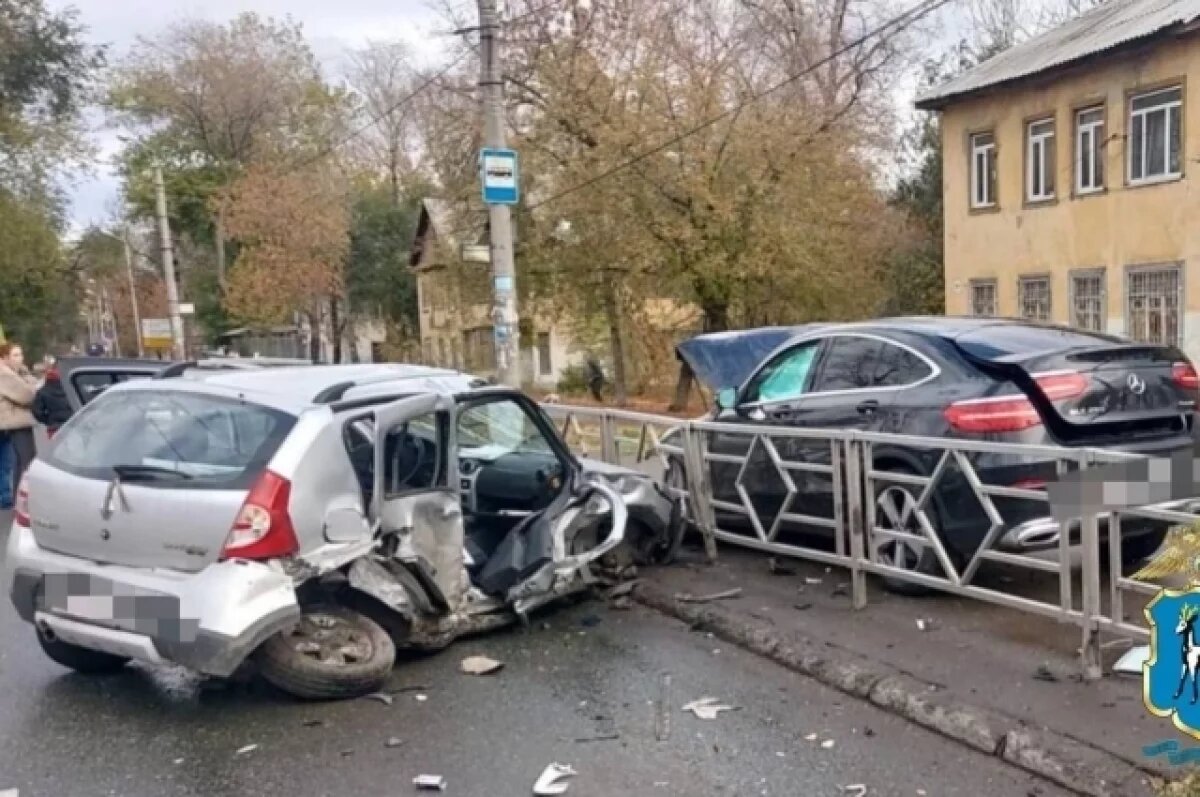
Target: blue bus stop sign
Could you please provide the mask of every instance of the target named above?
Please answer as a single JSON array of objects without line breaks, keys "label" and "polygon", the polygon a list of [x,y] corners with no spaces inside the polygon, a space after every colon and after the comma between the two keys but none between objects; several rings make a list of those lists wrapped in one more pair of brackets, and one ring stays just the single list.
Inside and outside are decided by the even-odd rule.
[{"label": "blue bus stop sign", "polygon": [[480,155],[483,200],[485,204],[517,204],[519,196],[518,162],[515,151],[507,149],[490,149],[484,148]]}]

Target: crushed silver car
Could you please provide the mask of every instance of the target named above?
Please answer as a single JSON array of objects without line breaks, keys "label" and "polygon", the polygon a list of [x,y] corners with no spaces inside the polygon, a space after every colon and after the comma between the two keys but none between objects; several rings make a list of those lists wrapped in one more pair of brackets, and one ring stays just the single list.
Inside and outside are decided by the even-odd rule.
[{"label": "crushed silver car", "polygon": [[115,383],[82,407],[30,469],[21,485],[5,563],[5,584],[19,615],[33,626],[47,656],[80,672],[116,671],[130,659],[175,663],[221,678],[253,664],[277,687],[304,698],[344,698],[377,690],[394,664],[396,647],[438,648],[461,636],[518,621],[540,606],[591,585],[599,561],[625,550],[642,559],[668,559],[677,548],[683,524],[680,506],[637,471],[576,460],[539,407],[519,391],[493,387],[462,373],[414,366],[372,365],[209,371],[185,367],[165,369],[153,378]]}]

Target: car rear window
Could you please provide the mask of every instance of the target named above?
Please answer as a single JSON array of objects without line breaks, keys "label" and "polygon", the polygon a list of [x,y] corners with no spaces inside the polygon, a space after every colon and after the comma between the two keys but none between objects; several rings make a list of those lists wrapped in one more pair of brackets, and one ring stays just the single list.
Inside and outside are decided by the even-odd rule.
[{"label": "car rear window", "polygon": [[1102,334],[1056,327],[1021,324],[995,324],[980,327],[956,337],[955,342],[961,350],[974,357],[985,360],[997,360],[1007,357],[1019,357],[1037,353],[1087,347],[1096,347],[1123,343],[1120,339]]},{"label": "car rear window", "polygon": [[101,394],[56,436],[46,459],[53,466],[88,478],[109,479],[119,473],[126,482],[174,488],[242,489],[249,486],[266,465],[296,421],[294,417],[278,410],[229,398],[170,390],[140,390]]}]

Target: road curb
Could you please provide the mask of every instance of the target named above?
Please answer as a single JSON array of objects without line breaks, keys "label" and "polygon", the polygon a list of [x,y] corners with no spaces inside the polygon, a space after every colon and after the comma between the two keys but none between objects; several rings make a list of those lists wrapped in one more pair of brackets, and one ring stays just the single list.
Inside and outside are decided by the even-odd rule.
[{"label": "road curb", "polygon": [[1153,774],[1129,761],[1067,736],[1028,724],[1019,718],[962,701],[935,684],[831,644],[789,633],[785,639],[771,624],[724,605],[679,602],[670,590],[643,580],[633,594],[638,603],[675,618],[847,694],[869,702],[886,711],[988,755],[992,755],[1075,792],[1092,797],[1151,797]]}]

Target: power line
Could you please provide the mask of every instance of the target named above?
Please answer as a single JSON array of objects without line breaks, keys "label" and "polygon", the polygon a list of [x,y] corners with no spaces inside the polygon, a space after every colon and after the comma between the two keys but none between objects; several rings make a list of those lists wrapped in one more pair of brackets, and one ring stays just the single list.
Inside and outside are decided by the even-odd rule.
[{"label": "power line", "polygon": [[902,27],[924,17],[954,0],[924,0],[924,2],[865,33],[807,67],[716,115],[655,146],[619,163],[595,176],[526,207],[530,211],[596,184],[651,157],[739,112],[747,106],[805,77],[836,58],[894,27]]}]

